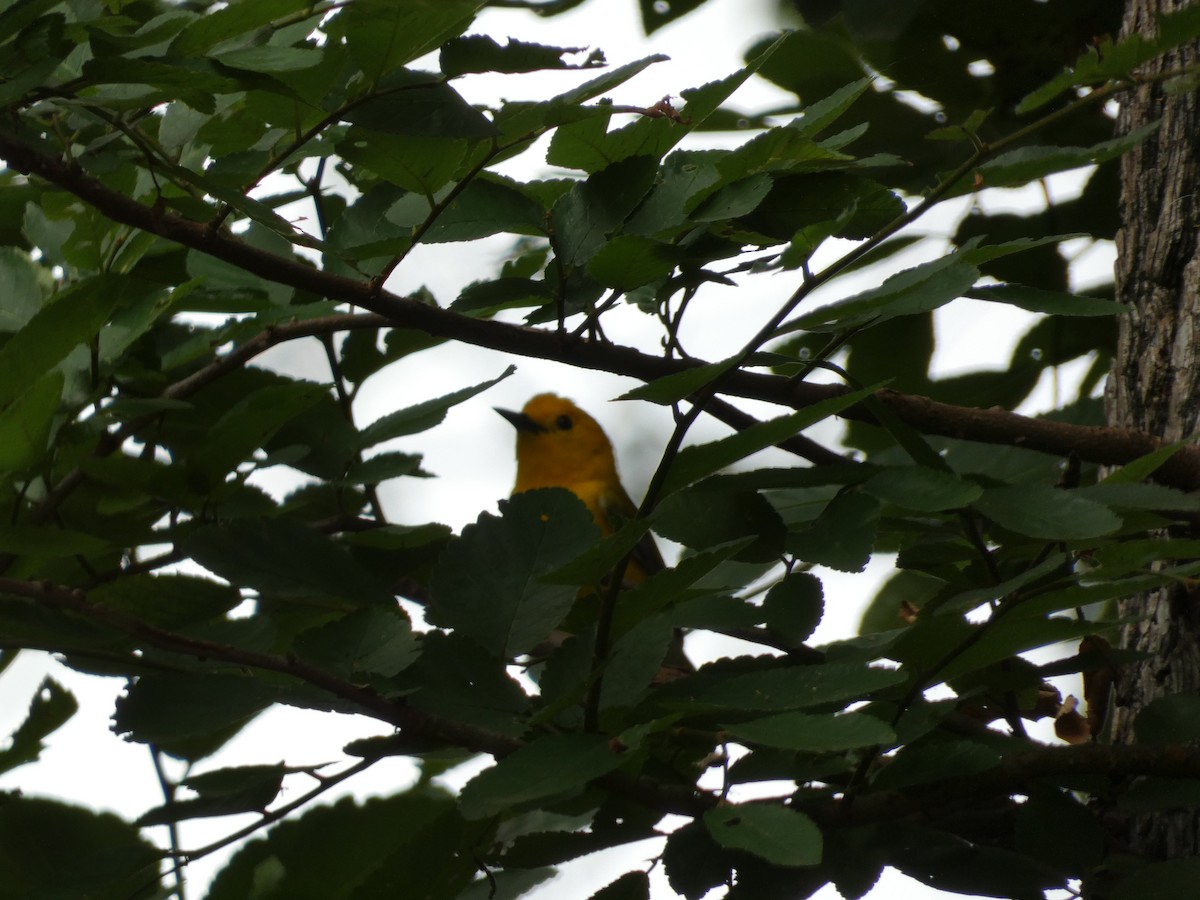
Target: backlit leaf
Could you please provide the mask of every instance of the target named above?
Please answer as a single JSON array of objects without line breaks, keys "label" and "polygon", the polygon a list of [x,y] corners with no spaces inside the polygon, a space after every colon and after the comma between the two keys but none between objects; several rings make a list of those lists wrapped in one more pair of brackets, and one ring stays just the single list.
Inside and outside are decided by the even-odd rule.
[{"label": "backlit leaf", "polygon": [[781,866],[812,866],[820,863],[822,852],[821,832],[810,818],[799,812],[782,806],[766,804],[737,804],[718,807],[705,813],[704,822],[709,832],[718,843],[729,848],[746,851]]}]

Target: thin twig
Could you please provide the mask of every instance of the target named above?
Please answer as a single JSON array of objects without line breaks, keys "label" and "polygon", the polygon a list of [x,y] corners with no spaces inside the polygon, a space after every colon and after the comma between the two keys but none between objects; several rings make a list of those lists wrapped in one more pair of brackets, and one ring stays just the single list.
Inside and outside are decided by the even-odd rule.
[{"label": "thin twig", "polygon": [[195,849],[182,851],[181,855],[185,865],[195,861],[234,843],[281,819],[310,802],[323,793],[366,770],[379,761],[380,757],[364,759],[334,775],[318,777],[318,783],[314,788],[292,801],[276,809],[265,811],[257,821],[218,840]]},{"label": "thin twig", "polygon": [[[180,849],[178,823],[170,820],[167,824],[169,839],[169,849],[174,879],[173,893],[180,900],[185,900],[185,881],[183,870],[184,855]],[[177,785],[167,777],[163,764],[162,753],[158,746],[151,744],[149,748],[155,772],[165,804],[174,803]]]}]

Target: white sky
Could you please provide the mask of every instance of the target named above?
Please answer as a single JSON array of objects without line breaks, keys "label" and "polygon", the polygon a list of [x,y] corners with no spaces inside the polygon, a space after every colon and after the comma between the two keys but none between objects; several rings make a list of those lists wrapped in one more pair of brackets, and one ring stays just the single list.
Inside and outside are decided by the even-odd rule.
[{"label": "white sky", "polygon": [[[628,379],[463,346],[447,345],[400,362],[368,382],[355,409],[360,426],[393,410],[493,377],[514,361],[519,371],[489,392],[453,410],[440,428],[394,443],[396,448],[425,454],[425,467],[440,477],[428,480],[402,479],[383,486],[382,498],[390,518],[406,524],[440,519],[457,530],[508,493],[514,474],[511,427],[491,411],[492,405],[519,409],[531,394],[550,389],[571,397],[599,418],[613,438],[628,488],[640,496],[671,427],[669,411],[652,405],[607,402],[636,384]],[[657,51],[671,56],[612,93],[615,102],[644,106],[739,69],[744,49],[771,29],[773,0],[713,0],[702,10],[642,40],[635,0],[593,0],[567,15],[545,20],[517,11],[491,10],[470,31],[558,45],[577,45],[584,34],[615,66]],[[132,819],[162,801],[146,747],[116,739],[107,722],[122,682],[80,675],[37,653],[25,653],[0,679],[0,736],[6,735],[23,720],[28,699],[47,672],[69,688],[82,704],[74,719],[52,737],[40,761],[0,776],[0,789],[57,797]],[[260,717],[198,770],[286,759],[291,766],[342,759],[341,746],[354,738],[389,730],[365,717],[335,717],[281,707]],[[690,310],[686,343],[691,351],[714,360],[729,355],[796,286],[795,274],[753,278],[746,288],[714,288]],[[997,304],[960,301],[938,313],[939,338],[934,366],[939,374],[1006,366],[1015,339],[1030,325],[1029,315]],[[501,238],[470,245],[439,245],[414,254],[388,284],[399,293],[427,285],[443,305],[464,285],[494,269],[510,244]],[[813,642],[827,641],[854,634],[861,612],[891,563],[884,557],[861,577],[823,571],[828,614]],[[600,853],[568,867],[566,872],[530,897],[585,897],[631,867],[652,859],[660,850],[654,843]],[[597,74],[593,71],[480,78],[461,86],[470,100],[483,99],[550,96]],[[410,782],[413,766],[396,759],[383,762],[322,798],[392,794]],[[262,362],[299,376],[328,377],[316,343],[279,347]],[[655,321],[631,309],[605,319],[608,335],[619,342],[654,347],[658,337]],[[183,847],[197,847],[249,823],[251,816],[182,823]],[[877,900],[944,896],[891,871],[868,897]],[[1111,270],[1112,247],[1079,248],[1077,289],[1103,279],[1085,274]],[[732,98],[731,105],[748,110],[768,107],[785,98],[766,82],[753,79]],[[989,192],[988,208],[1025,208],[1040,200],[1040,190]],[[193,899],[229,854],[222,853],[191,865],[187,874]],[[918,224],[922,233],[944,232],[970,201],[960,199]],[[735,651],[711,639],[690,641],[688,650],[698,662]],[[529,177],[545,172],[541,148],[510,166],[509,173]],[[655,898],[672,898],[660,865],[651,872]],[[932,244],[899,259],[902,268],[941,252]],[[690,440],[706,440],[725,433],[722,427],[702,421]],[[1047,377],[1030,407],[1037,410],[1052,405],[1052,388]],[[821,441],[834,439],[839,428],[830,422],[808,432]],[[1077,191],[1082,179],[1066,177],[1055,182],[1055,191]],[[283,799],[291,799],[312,786],[300,777]],[[846,281],[838,288],[844,295],[869,285]],[[1065,382],[1082,376],[1082,366],[1059,374]],[[815,896],[831,900],[839,895],[829,886]],[[697,139],[715,146],[723,137],[702,135]]]}]

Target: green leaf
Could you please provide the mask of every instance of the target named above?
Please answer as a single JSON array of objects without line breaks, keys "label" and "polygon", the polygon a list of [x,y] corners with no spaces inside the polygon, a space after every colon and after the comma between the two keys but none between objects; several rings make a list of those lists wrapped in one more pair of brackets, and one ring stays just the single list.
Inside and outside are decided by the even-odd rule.
[{"label": "green leaf", "polygon": [[868,479],[862,486],[863,490],[888,503],[901,508],[925,512],[934,512],[965,507],[982,495],[982,488],[973,482],[948,473],[923,466],[887,467]]},{"label": "green leaf", "polygon": [[143,674],[118,699],[113,717],[113,730],[130,740],[155,745],[165,752],[182,759],[195,761],[215,752],[278,697],[278,687],[253,677],[163,671]]},{"label": "green leaf", "polygon": [[364,676],[377,675],[392,678],[415,660],[419,652],[418,642],[407,619],[399,610],[372,607],[354,612],[345,617],[301,633],[293,643],[293,650],[299,657],[344,679],[358,681]]},{"label": "green leaf", "polygon": [[[902,662],[907,667],[940,666],[936,677],[942,681],[949,681],[1032,649],[1078,639],[1095,632],[1096,623],[1060,617],[1003,617],[990,624],[977,636],[980,626],[969,624],[955,616],[918,617],[917,624],[902,631],[888,649],[888,656]],[[968,647],[950,662],[942,664],[947,642]]]},{"label": "green leaf", "polygon": [[73,716],[79,706],[72,694],[48,676],[41,683],[31,700],[28,712],[23,722],[9,737],[8,746],[0,752],[0,774],[24,764],[37,761],[45,747],[44,740]]},{"label": "green leaf", "polygon": [[1127,306],[1117,302],[1058,291],[1052,291],[1011,284],[975,287],[965,295],[976,299],[1007,304],[1033,312],[1069,316],[1115,316],[1127,312]]},{"label": "green leaf", "polygon": [[42,306],[43,296],[40,283],[44,271],[31,260],[26,253],[16,247],[0,246],[0,295],[6,299],[0,310],[0,333],[9,333],[17,331],[26,325]]},{"label": "green leaf", "polygon": [[117,580],[96,587],[89,591],[89,598],[94,602],[164,628],[178,629],[220,618],[240,604],[243,599],[235,586],[219,583],[209,578],[179,573],[128,574]]},{"label": "green leaf", "polygon": [[980,244],[977,239],[972,239],[963,244],[960,254],[965,260],[974,265],[982,265],[1007,256],[1070,240],[1090,237],[1085,233],[1068,233],[1050,235],[1037,238],[1024,237],[993,244]]},{"label": "green leaf", "polygon": [[23,393],[0,410],[0,478],[8,474],[22,471],[34,465],[45,451],[53,419],[57,412],[64,385],[62,372],[54,371],[39,378],[31,385],[26,385]]},{"label": "green leaf", "polygon": [[591,259],[586,266],[589,275],[601,284],[626,292],[666,277],[673,271],[680,258],[680,252],[673,245],[634,235],[620,235],[604,245]]},{"label": "green leaf", "polygon": [[592,895],[588,900],[650,900],[650,884],[649,877],[646,872],[638,870],[625,873],[617,879]]},{"label": "green leaf", "polygon": [[869,89],[874,78],[862,78],[845,85],[822,99],[806,105],[801,116],[789,123],[789,127],[793,128],[806,137],[813,138],[839,118]]},{"label": "green leaf", "polygon": [[89,534],[69,529],[26,526],[0,526],[0,552],[25,555],[57,556],[83,555],[100,552],[112,546],[111,541]]},{"label": "green leaf", "polygon": [[497,135],[496,127],[480,112],[465,101],[450,85],[437,81],[434,75],[405,73],[405,78],[389,78],[388,90],[350,108],[343,116],[350,123],[377,133],[419,137],[479,140]]},{"label": "green leaf", "polygon": [[1091,147],[1067,147],[1027,146],[1004,153],[982,164],[976,171],[956,184],[947,195],[952,197],[974,192],[981,185],[986,188],[1015,187],[1060,172],[1085,166],[1098,164],[1122,155],[1143,141],[1159,127],[1157,122],[1131,131],[1126,135],[1099,143]]},{"label": "green leaf", "polygon": [[769,590],[763,602],[762,613],[768,629],[795,645],[799,645],[809,638],[821,620],[824,609],[822,585],[819,579],[810,573],[792,572]]},{"label": "green leaf", "polygon": [[930,140],[953,141],[964,141],[969,140],[977,136],[979,128],[994,110],[990,109],[974,109],[961,125],[957,124],[935,129],[928,134],[926,138]]},{"label": "green leaf", "polygon": [[[791,127],[780,126],[765,131],[718,160],[717,167],[722,176],[721,187],[743,179],[747,176],[810,170],[815,166],[824,167],[831,163],[845,163],[851,157],[817,143]],[[693,209],[698,201],[693,200]]]},{"label": "green leaf", "polygon": [[331,804],[311,807],[300,816],[277,824],[259,840],[241,843],[239,850],[214,879],[206,896],[207,900],[244,900],[254,896],[319,897],[328,900],[381,900],[396,896],[399,884],[407,897],[459,897],[473,880],[477,869],[473,848],[480,835],[479,827],[468,827],[455,808],[454,798],[442,790],[425,784],[389,797],[369,799],[360,803],[348,797]]},{"label": "green leaf", "polygon": [[857,491],[844,491],[832,499],[808,529],[790,534],[786,543],[787,548],[805,561],[823,565],[845,572],[860,572],[865,568],[874,547],[881,510],[877,499]]},{"label": "green leaf", "polygon": [[358,565],[346,550],[319,533],[297,522],[279,518],[242,519],[201,527],[182,543],[184,551],[198,563],[235,584],[263,592],[292,597],[339,597],[356,604],[377,604],[389,606],[395,602],[391,591]]},{"label": "green leaf", "polygon": [[469,25],[477,11],[485,4],[484,0],[412,0],[398,5],[387,0],[357,0],[341,9],[323,28],[332,39],[343,40],[355,65],[372,80],[376,80],[442,45],[446,41],[461,34]]},{"label": "green leaf", "polygon": [[1111,580],[1133,573],[1149,573],[1158,567],[1153,564],[1161,560],[1194,560],[1200,556],[1200,541],[1188,539],[1152,539],[1146,538],[1109,543],[1096,547],[1093,557],[1099,568],[1092,572],[1093,576]]},{"label": "green leaf", "polygon": [[275,433],[292,419],[309,409],[328,393],[328,388],[324,385],[302,382],[264,386],[241,400],[214,423],[199,451],[190,457],[188,462],[211,477],[223,475],[235,468],[256,450],[264,446]]},{"label": "green leaf", "polygon": [[[643,116],[628,125],[611,131],[606,131],[609,117],[606,113],[591,121],[569,124],[555,133],[547,159],[552,164],[579,168],[592,173],[615,162],[638,156],[646,156],[659,159],[711,116],[773,53],[781,41],[776,41],[740,70],[724,78],[693,89],[686,89],[680,92],[685,102],[677,120],[665,117]],[[565,99],[570,95],[562,95],[551,103],[573,105],[582,101]],[[666,57],[652,57],[649,61],[660,61]],[[590,96],[596,96],[604,91],[594,91]]]},{"label": "green leaf", "polygon": [[603,54],[595,51],[577,65],[569,62],[562,57],[583,52],[588,48],[550,46],[525,42],[509,38],[503,46],[491,37],[484,35],[470,35],[453,39],[442,45],[440,52],[440,70],[448,77],[455,77],[463,74],[487,72],[522,73],[544,70],[590,68],[603,65]]},{"label": "green leaf", "polygon": [[[1142,576],[1129,579],[1085,585],[1073,585],[1055,590],[1039,591],[1036,596],[1025,598],[1020,605],[1012,610],[1011,615],[1022,617],[1027,616],[1039,617],[1075,607],[1080,608],[1139,593],[1161,586],[1165,582],[1164,578],[1152,576]],[[1093,573],[1088,573],[1088,578],[1093,577]]]},{"label": "green leaf", "polygon": [[641,699],[660,671],[665,659],[670,664],[686,666],[680,644],[677,654],[679,659],[669,658],[672,642],[677,639],[677,632],[671,617],[665,614],[644,617],[616,640],[608,651],[600,703],[601,709],[632,707]]},{"label": "green leaf", "polygon": [[510,365],[501,375],[493,379],[385,415],[360,431],[360,447],[366,448],[386,440],[423,432],[441,423],[450,409],[486,390],[509,376],[517,369]]},{"label": "green leaf", "polygon": [[603,74],[553,98],[553,103],[565,106],[576,106],[602,95],[632,78],[651,65],[660,62],[668,61],[670,57],[660,54],[654,54],[609,70]]},{"label": "green leaf", "polygon": [[232,73],[223,71],[210,60],[203,58],[168,58],[164,57],[139,59],[112,56],[100,58],[94,57],[85,62],[82,69],[82,78],[94,85],[135,85],[153,89],[152,94],[162,99],[180,100],[198,111],[211,115],[215,110],[214,95],[237,92],[241,86]]},{"label": "green leaf", "polygon": [[722,222],[726,220],[745,216],[754,211],[770,192],[774,184],[773,178],[764,173],[760,173],[723,186],[707,196],[691,213],[691,218],[698,222]]},{"label": "green leaf", "polygon": [[552,632],[573,604],[578,586],[550,584],[542,577],[570,561],[594,544],[599,535],[590,513],[577,496],[566,490],[555,488],[517,494],[505,503],[500,517],[485,513],[446,548],[432,575],[433,596],[427,610],[429,622],[470,638],[492,655],[506,660],[531,650]]},{"label": "green leaf", "polygon": [[477,282],[467,285],[451,305],[453,311],[469,314],[489,316],[500,310],[512,308],[541,307],[554,299],[554,291],[551,285],[545,281],[519,277],[506,277],[486,282]]},{"label": "green leaf", "polygon": [[712,836],[722,846],[747,852],[780,866],[814,866],[820,863],[822,855],[822,839],[820,829],[803,813],[779,805],[746,803],[720,806],[705,813],[702,820]]},{"label": "green leaf", "polygon": [[735,724],[723,725],[722,728],[738,739],[767,747],[810,752],[831,752],[892,743],[896,740],[895,732],[883,722],[870,715],[852,712],[835,715],[819,715],[796,712],[791,712]]},{"label": "green leaf", "polygon": [[618,562],[646,539],[652,525],[647,519],[632,519],[610,534],[606,535],[591,548],[568,563],[555,569],[543,578],[546,583],[565,584],[575,586],[598,583],[611,573]]},{"label": "green leaf", "polygon": [[384,345],[382,351],[378,345],[378,333],[372,330],[361,329],[349,332],[341,346],[343,375],[352,382],[359,385],[391,363],[412,354],[438,345],[441,339],[409,329],[392,329],[384,332]]},{"label": "green leaf", "polygon": [[620,633],[656,610],[666,608],[682,598],[689,597],[700,591],[710,592],[742,583],[736,579],[746,574],[741,567],[731,582],[722,578],[721,572],[731,567],[753,566],[755,572],[762,572],[762,565],[732,563],[731,559],[742,549],[750,544],[753,538],[747,537],[741,540],[728,543],[709,550],[685,556],[674,567],[663,569],[622,595],[622,602],[618,604],[614,617],[614,631]]},{"label": "green leaf", "polygon": [[136,820],[140,827],[165,824],[190,819],[221,816],[264,811],[279,793],[287,768],[281,764],[236,767],[216,770],[189,777],[183,783],[200,796],[179,800],[150,809]]},{"label": "green leaf", "polygon": [[688,224],[690,211],[693,207],[692,198],[717,185],[721,179],[715,163],[728,151],[706,150],[697,151],[685,150],[671,153],[662,164],[654,187],[626,224],[626,232],[650,235],[669,235]]},{"label": "green leaf", "polygon": [[988,896],[1002,898],[1040,898],[1053,889],[1056,893],[1066,889],[1066,879],[1053,869],[1022,854],[970,841],[947,832],[912,824],[903,829],[884,829],[877,832],[877,840],[886,847],[888,861],[903,873],[935,890],[975,896]]},{"label": "green leaf", "polygon": [[375,485],[387,480],[404,476],[422,477],[428,475],[419,467],[422,460],[420,455],[395,452],[383,452],[359,463],[353,463],[344,476],[338,482],[344,484],[352,484]]},{"label": "green leaf", "polygon": [[302,0],[261,0],[251,4],[233,4],[205,14],[192,17],[168,48],[167,53],[172,56],[193,56],[202,57],[221,44],[249,35],[279,19],[306,8],[308,4]]},{"label": "green leaf", "polygon": [[10,898],[146,897],[157,888],[161,850],[142,840],[136,828],[112,814],[100,813],[48,799],[32,798],[9,792],[0,803],[0,870],[5,873],[0,895]]},{"label": "green leaf", "polygon": [[[468,141],[461,138],[396,134],[389,134],[352,126],[336,145],[337,154],[350,164],[376,174],[397,186],[425,198],[432,198],[458,174],[468,151]],[[382,255],[390,257],[395,255],[389,248]],[[365,251],[359,250],[356,256],[365,257]]]},{"label": "green leaf", "polygon": [[545,212],[541,205],[522,192],[515,183],[489,174],[474,178],[463,191],[441,212],[423,238],[425,243],[435,243],[473,240],[499,233],[534,235],[545,233]]},{"label": "green leaf", "polygon": [[758,451],[799,433],[804,429],[857,403],[863,398],[878,390],[878,385],[856,391],[852,391],[815,403],[794,413],[756,424],[729,437],[708,443],[684,448],[676,458],[665,481],[662,493],[667,494],[736,462]]},{"label": "green leaf", "polygon": [[943,258],[922,264],[888,277],[882,284],[845,299],[839,300],[796,318],[780,329],[779,334],[796,330],[815,331],[837,331],[885,321],[896,316],[909,315],[936,309],[966,294],[980,276],[979,270],[955,253]]},{"label": "green leaf", "polygon": [[823,665],[795,666],[729,676],[700,685],[688,684],[699,679],[688,679],[660,689],[659,696],[672,707],[775,711],[810,708],[830,703],[848,701],[905,681],[905,675],[898,670],[865,666],[855,663],[828,663]]},{"label": "green leaf", "polygon": [[460,806],[467,819],[480,819],[510,810],[518,805],[560,795],[578,793],[592,780],[618,768],[623,761],[622,755],[612,748],[609,741],[602,736],[579,734],[562,734],[542,737],[502,759],[493,767],[485,770],[465,785],[460,795]]},{"label": "green leaf", "polygon": [[1017,575],[1002,582],[956,594],[948,599],[937,603],[937,615],[966,613],[986,603],[1001,600],[1042,579],[1055,574],[1062,575],[1068,559],[1065,553],[1053,553],[1037,565],[1028,568]]},{"label": "green leaf", "polygon": [[779,266],[788,272],[806,266],[819,247],[829,238],[835,235],[845,223],[840,215],[837,219],[827,220],[802,227],[796,231],[789,242],[788,247],[779,255]]},{"label": "green leaf", "polygon": [[982,496],[972,504],[977,510],[1001,527],[1029,537],[1052,540],[1085,540],[1113,533],[1121,527],[1123,520],[1104,505],[1077,495],[1073,492],[1040,485],[1019,485],[985,490]]},{"label": "green leaf", "polygon": [[1105,855],[1106,833],[1097,816],[1068,792],[1046,787],[1037,786],[1029,792],[1028,801],[1018,809],[1015,831],[1016,849],[1026,855],[1058,870],[1069,876],[1074,876],[1102,864]]},{"label": "green leaf", "polygon": [[595,114],[563,125],[556,129],[547,152],[547,163],[557,167],[577,169],[593,174],[619,159],[608,146],[607,130],[612,115],[608,110],[602,109]]},{"label": "green leaf", "polygon": [[523,689],[492,656],[481,652],[475,640],[456,633],[433,630],[423,634],[422,653],[405,677],[421,686],[417,692],[408,696],[408,701],[416,708],[449,720],[472,724],[515,737],[528,733],[528,699]]},{"label": "green leaf", "polygon": [[1106,481],[1101,483],[1076,489],[1081,497],[1101,503],[1115,509],[1150,510],[1165,512],[1200,512],[1200,498],[1168,486],[1159,484],[1123,483],[1119,481]]},{"label": "green leaf", "polygon": [[85,345],[100,332],[119,298],[105,278],[94,278],[83,282],[78,288],[65,290],[36,314],[0,348],[0,410],[26,392],[79,345]]},{"label": "green leaf", "polygon": [[1166,15],[1160,14],[1155,15],[1157,37],[1149,38],[1145,30],[1134,30],[1117,43],[1107,36],[1099,39],[1095,46],[1089,46],[1073,66],[1027,95],[1016,107],[1017,115],[1023,115],[1036,109],[1073,87],[1126,78],[1140,65],[1165,51],[1200,34],[1200,17],[1190,5]]},{"label": "green leaf", "polygon": [[1189,694],[1176,694],[1156,699],[1139,711],[1134,722],[1134,730],[1139,743],[1152,744],[1182,744],[1200,739],[1200,696]]},{"label": "green leaf", "polygon": [[777,511],[761,494],[751,491],[730,491],[699,486],[676,492],[665,499],[655,510],[655,530],[663,536],[695,549],[706,549],[753,536],[753,542],[742,548],[733,558],[746,562],[773,562],[782,554],[786,529]]},{"label": "green leaf", "polygon": [[631,213],[653,185],[658,163],[653,157],[637,156],[616,162],[593,174],[586,180],[578,183],[555,203],[551,211],[551,218],[556,236],[556,249],[563,263],[576,266],[586,264],[605,246],[627,216]]},{"label": "green leaf", "polygon": [[[196,250],[188,250],[186,268],[189,275],[222,300],[231,297],[238,301],[237,306],[217,306],[216,312],[263,312],[274,306],[289,305],[294,295],[293,288],[266,281],[255,273]],[[285,255],[291,249],[283,237],[255,223],[244,234],[244,240],[261,249]]]},{"label": "green leaf", "polygon": [[1196,886],[1200,881],[1200,858],[1182,858],[1161,862],[1151,862],[1117,883],[1110,894],[1111,900],[1191,900],[1195,895]]},{"label": "green leaf", "polygon": [[[0,86],[0,102],[6,106],[22,101],[28,92],[38,87],[54,74],[62,57],[70,52],[71,45],[65,35],[65,17],[60,13],[51,13],[21,29],[20,33],[4,32],[15,35],[15,40],[0,53],[0,71],[3,75],[3,82]],[[43,5],[39,2],[24,2],[17,6],[34,9]],[[8,21],[21,20],[21,16],[5,16],[0,28]]]},{"label": "green leaf", "polygon": [[725,886],[728,882],[732,868],[730,857],[714,840],[701,820],[693,820],[669,834],[663,854],[663,861],[670,888],[688,900],[698,900],[708,894],[711,889]]},{"label": "green leaf", "polygon": [[656,379],[629,391],[617,398],[621,400],[631,399],[646,400],[663,405],[668,405],[686,398],[714,380],[731,368],[736,360],[736,356],[721,361],[699,365]]},{"label": "green leaf", "polygon": [[905,746],[881,769],[873,782],[873,787],[881,790],[903,788],[921,784],[935,783],[953,777],[977,774],[995,767],[1002,761],[999,752],[983,744],[967,740],[933,738]]},{"label": "green leaf", "polygon": [[1102,484],[1117,483],[1133,483],[1140,482],[1148,478],[1185,446],[1191,446],[1191,442],[1179,441],[1158,448],[1109,473],[1101,482]]},{"label": "green leaf", "polygon": [[259,46],[238,49],[217,54],[214,58],[224,65],[233,68],[263,73],[296,71],[311,68],[320,64],[324,60],[321,50],[293,47]]}]

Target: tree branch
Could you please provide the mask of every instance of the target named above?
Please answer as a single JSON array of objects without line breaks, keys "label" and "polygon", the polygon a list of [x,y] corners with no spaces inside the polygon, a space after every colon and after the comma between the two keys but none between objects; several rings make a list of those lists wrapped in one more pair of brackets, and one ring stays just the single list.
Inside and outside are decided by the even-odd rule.
[{"label": "tree branch", "polygon": [[[345,302],[387,318],[391,326],[417,329],[433,335],[523,356],[540,358],[650,381],[704,364],[701,360],[683,360],[645,354],[633,348],[590,341],[563,333],[468,317],[373,288],[371,284],[317,269],[308,263],[254,248],[232,235],[146,205],[110,189],[73,164],[41,153],[0,125],[0,154],[14,170],[37,175],[80,198],[108,217],[210,255],[269,280]],[[987,443],[1022,447],[1059,456],[1074,454],[1083,460],[1106,465],[1123,465],[1165,445],[1162,439],[1136,430],[1076,425],[1026,417],[1001,410],[960,407],[885,389],[874,395],[905,423],[925,433]],[[842,386],[805,383],[779,376],[748,372],[731,372],[720,387],[727,394],[800,408],[846,392]],[[1182,448],[1157,471],[1156,480],[1188,490],[1200,488],[1200,447]],[[874,417],[861,403],[842,412],[842,417],[874,423]]]},{"label": "tree branch", "polygon": [[1035,780],[1099,774],[1116,780],[1142,775],[1169,778],[1200,778],[1200,748],[1181,745],[1157,746],[1126,746],[1095,744],[1076,745],[1047,746],[1007,756],[991,769],[975,774],[944,779],[930,784],[856,795],[851,804],[839,799],[826,799],[793,804],[824,826],[848,826],[895,820],[918,814],[935,818],[947,812],[962,813],[964,800],[987,797],[995,798],[1024,792]]},{"label": "tree branch", "polygon": [[[245,365],[251,359],[279,343],[309,336],[320,336],[343,330],[389,327],[392,323],[386,317],[367,314],[341,314],[270,326],[213,363],[168,386],[160,396],[170,399],[182,398],[212,383],[228,373]],[[62,477],[29,512],[28,521],[39,525],[48,520],[71,493],[83,483],[83,470],[77,466]],[[149,416],[128,422],[114,431],[103,433],[94,451],[95,457],[104,457],[118,450],[125,441],[135,436],[144,425],[155,417]],[[13,558],[10,554],[0,554],[0,572],[5,571]]]},{"label": "tree branch", "polygon": [[[48,582],[32,582],[0,577],[0,592],[23,597],[59,610],[72,612],[162,650],[209,661],[217,661],[294,677],[352,704],[375,719],[394,725],[415,745],[446,744],[501,759],[526,746],[526,742],[495,731],[430,714],[407,705],[403,700],[388,700],[370,688],[354,684],[290,656],[284,657],[191,637],[164,629],[121,611],[89,600],[85,591]],[[695,816],[716,805],[717,799],[690,786],[661,783],[651,778],[615,772],[597,779],[597,783],[642,805],[661,812]]]},{"label": "tree branch", "polygon": [[374,765],[379,759],[379,758],[362,760],[331,776],[313,776],[318,778],[318,785],[289,803],[272,810],[264,811],[260,819],[216,841],[193,850],[182,850],[179,855],[184,864],[188,864],[234,843],[279,820],[308,803],[323,793]]},{"label": "tree branch", "polygon": [[[1007,756],[988,771],[908,788],[858,794],[852,799],[822,798],[793,804],[824,826],[846,826],[901,819],[919,813],[932,816],[971,797],[999,797],[1022,791],[1035,779],[1099,774],[1115,779],[1144,775],[1173,778],[1200,778],[1200,748],[1185,746],[1121,746],[1090,744],[1073,746],[1044,746]],[[388,700],[371,689],[344,680],[298,660],[225,645],[172,632],[88,599],[84,591],[46,582],[30,582],[0,577],[0,591],[80,615],[158,648],[183,655],[289,675],[352,703],[365,713],[401,729],[406,739],[415,743],[440,742],[502,758],[528,745],[524,740],[417,710],[400,701]],[[655,811],[696,817],[719,804],[719,797],[686,785],[665,783],[649,777],[616,772],[598,778],[595,783]]]}]

